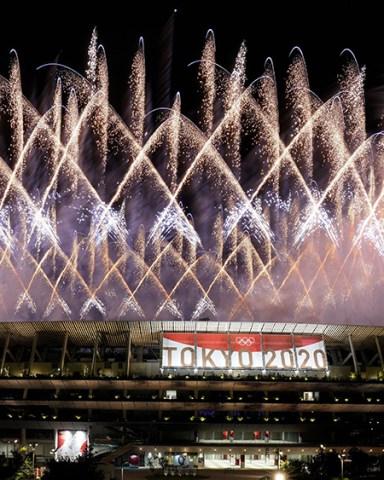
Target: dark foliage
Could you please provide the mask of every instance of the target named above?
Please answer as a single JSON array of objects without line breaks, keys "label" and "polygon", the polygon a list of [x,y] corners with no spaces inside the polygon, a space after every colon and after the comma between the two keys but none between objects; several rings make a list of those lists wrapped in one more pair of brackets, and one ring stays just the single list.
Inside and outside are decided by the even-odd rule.
[{"label": "dark foliage", "polygon": [[48,462],[46,471],[42,478],[44,480],[104,480],[104,473],[96,470],[97,464],[95,459],[91,451],[87,451],[85,455],[79,458],[77,462],[64,461],[58,461],[52,460]]}]

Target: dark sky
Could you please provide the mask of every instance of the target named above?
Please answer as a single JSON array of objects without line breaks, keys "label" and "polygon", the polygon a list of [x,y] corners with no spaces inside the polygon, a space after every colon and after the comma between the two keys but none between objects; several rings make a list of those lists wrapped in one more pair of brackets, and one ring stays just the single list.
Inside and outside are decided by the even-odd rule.
[{"label": "dark sky", "polygon": [[[298,45],[303,51],[308,66],[311,88],[324,98],[332,92],[341,65],[340,52],[345,48],[351,48],[361,65],[367,65],[367,89],[371,90],[381,84],[384,71],[384,36],[383,19],[384,7],[378,8],[379,2],[342,0],[308,1],[280,1],[236,0],[224,7],[221,1],[157,0],[157,2],[127,1],[122,8],[122,1],[108,0],[100,10],[93,3],[81,0],[56,3],[30,2],[25,6],[17,2],[2,9],[0,35],[0,74],[8,76],[9,49],[15,48],[20,58],[24,91],[29,94],[36,78],[44,74],[36,67],[57,60],[83,73],[86,67],[87,50],[93,27],[97,27],[100,41],[105,47],[108,59],[111,84],[111,98],[117,109],[127,81],[131,61],[141,35],[144,36],[149,80],[156,92],[158,102],[167,102],[166,96],[173,96],[179,89],[188,106],[192,95],[187,78],[196,78],[197,67],[187,67],[189,62],[199,59],[207,30],[211,27],[215,32],[218,62],[228,69],[232,69],[234,58],[243,39],[248,43],[248,80],[253,80],[262,73],[264,60],[269,56],[273,58],[279,81],[283,82],[291,48]],[[379,94],[369,101],[381,102]]]}]

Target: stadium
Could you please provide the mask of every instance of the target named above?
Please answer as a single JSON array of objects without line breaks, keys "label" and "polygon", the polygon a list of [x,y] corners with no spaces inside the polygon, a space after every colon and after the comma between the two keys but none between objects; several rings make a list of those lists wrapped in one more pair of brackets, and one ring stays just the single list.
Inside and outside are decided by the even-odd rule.
[{"label": "stadium", "polygon": [[268,58],[263,75],[246,85],[246,46],[241,45],[231,73],[216,63],[214,34],[209,31],[196,69],[200,106],[191,120],[182,113],[182,98],[177,94],[171,107],[149,109],[143,39],[133,59],[126,116],[120,116],[109,103],[107,58],[94,33],[90,42],[88,65],[84,76],[61,64],[46,65],[53,79],[47,88],[49,105],[42,114],[22,93],[18,57],[12,52],[9,79],[0,78],[1,151],[0,176],[0,307],[1,377],[0,448],[7,458],[18,445],[33,445],[38,461],[51,456],[74,460],[89,445],[114,468],[166,465],[193,468],[277,468],[287,459],[308,459],[325,448],[344,453],[354,446],[378,455],[384,451],[382,430],[384,359],[382,351],[383,244],[383,136],[365,131],[363,76],[351,51],[344,52],[338,92],[324,103],[310,90],[304,58],[299,48],[292,52],[286,79],[284,132],[282,127],[273,61]]}]

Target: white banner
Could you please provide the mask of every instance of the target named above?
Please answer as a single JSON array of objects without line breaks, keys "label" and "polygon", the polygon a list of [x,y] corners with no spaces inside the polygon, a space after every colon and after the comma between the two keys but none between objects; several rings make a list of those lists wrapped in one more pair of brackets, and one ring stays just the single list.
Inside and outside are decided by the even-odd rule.
[{"label": "white banner", "polygon": [[162,368],[169,368],[236,369],[262,369],[277,370],[282,369],[297,370],[327,370],[327,362],[324,342],[320,336],[302,336],[263,334],[207,334],[175,333],[165,332],[163,336],[162,353]]}]

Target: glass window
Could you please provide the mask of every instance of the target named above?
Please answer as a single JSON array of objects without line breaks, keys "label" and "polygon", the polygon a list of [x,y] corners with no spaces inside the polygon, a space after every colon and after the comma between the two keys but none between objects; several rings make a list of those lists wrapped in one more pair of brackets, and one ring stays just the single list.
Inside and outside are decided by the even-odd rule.
[{"label": "glass window", "polygon": [[177,391],[175,390],[166,390],[165,394],[165,398],[167,399],[174,400],[172,399],[177,399]]}]

